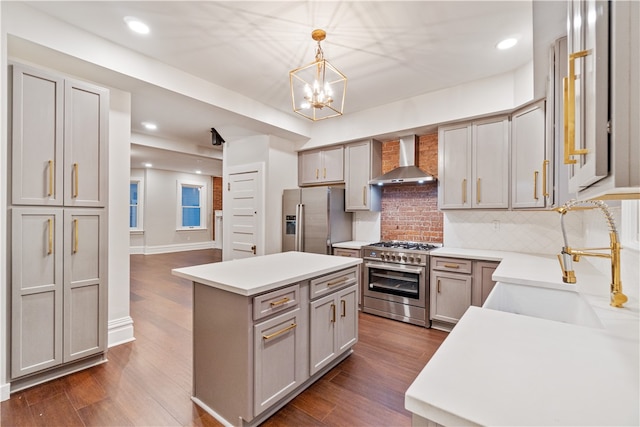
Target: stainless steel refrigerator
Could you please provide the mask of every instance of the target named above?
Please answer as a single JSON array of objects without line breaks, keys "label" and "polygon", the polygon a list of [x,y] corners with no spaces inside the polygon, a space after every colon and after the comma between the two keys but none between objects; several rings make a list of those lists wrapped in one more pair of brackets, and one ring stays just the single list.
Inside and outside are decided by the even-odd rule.
[{"label": "stainless steel refrigerator", "polygon": [[282,251],[298,251],[325,254],[332,254],[332,244],[352,240],[352,212],[345,212],[345,188],[323,186],[284,190],[283,195],[283,226]]}]

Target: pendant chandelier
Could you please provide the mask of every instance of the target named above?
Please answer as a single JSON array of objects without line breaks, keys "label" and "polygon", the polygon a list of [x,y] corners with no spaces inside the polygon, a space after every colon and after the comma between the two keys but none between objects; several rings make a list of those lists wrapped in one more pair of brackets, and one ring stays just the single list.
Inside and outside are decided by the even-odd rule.
[{"label": "pendant chandelier", "polygon": [[326,38],[326,31],[316,28],[312,33],[312,39],[317,42],[315,61],[309,64],[290,71],[290,82],[293,111],[313,121],[339,116],[343,114],[347,78],[324,58],[320,42]]}]

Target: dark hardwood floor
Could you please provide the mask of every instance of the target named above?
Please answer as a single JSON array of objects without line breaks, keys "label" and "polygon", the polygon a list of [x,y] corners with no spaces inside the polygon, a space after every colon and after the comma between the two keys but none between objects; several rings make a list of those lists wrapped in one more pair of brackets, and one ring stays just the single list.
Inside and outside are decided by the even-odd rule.
[{"label": "dark hardwood floor", "polygon": [[[191,402],[192,362],[191,282],[171,275],[171,268],[221,261],[220,250],[204,250],[169,254],[131,256],[131,315],[134,320],[136,341],[110,348],[107,363],[16,393],[0,405],[0,423],[3,427],[14,426],[220,426],[218,422]],[[352,355],[266,421],[262,426],[410,426],[410,415],[404,408],[404,392],[445,338],[446,333],[393,321],[360,313],[359,340]]]}]

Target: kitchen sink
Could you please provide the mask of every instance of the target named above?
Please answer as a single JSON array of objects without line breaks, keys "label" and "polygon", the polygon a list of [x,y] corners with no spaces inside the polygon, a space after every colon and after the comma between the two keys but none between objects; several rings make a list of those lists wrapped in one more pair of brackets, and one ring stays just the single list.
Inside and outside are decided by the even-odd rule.
[{"label": "kitchen sink", "polygon": [[590,304],[579,294],[573,291],[499,282],[498,281],[482,306],[486,308],[555,321],[595,328],[603,328],[602,323]]}]

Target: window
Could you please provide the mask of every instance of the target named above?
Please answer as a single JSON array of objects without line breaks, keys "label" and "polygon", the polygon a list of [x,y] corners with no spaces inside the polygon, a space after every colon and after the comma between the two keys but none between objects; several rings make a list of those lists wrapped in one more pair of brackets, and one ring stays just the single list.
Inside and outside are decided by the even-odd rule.
[{"label": "window", "polygon": [[206,227],[204,218],[205,210],[204,202],[206,198],[204,192],[204,185],[199,183],[191,183],[179,182],[178,189],[178,200],[179,208],[177,229],[205,229]]},{"label": "window", "polygon": [[143,230],[142,222],[143,218],[142,213],[143,209],[142,204],[143,187],[143,183],[140,179],[130,180],[130,213],[129,217],[130,221],[130,231],[139,231]]}]

